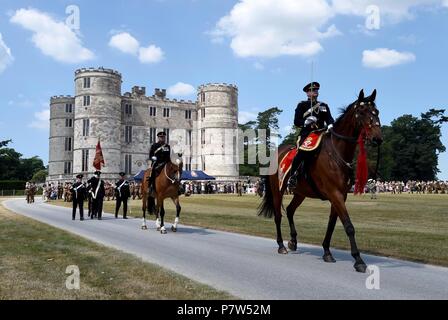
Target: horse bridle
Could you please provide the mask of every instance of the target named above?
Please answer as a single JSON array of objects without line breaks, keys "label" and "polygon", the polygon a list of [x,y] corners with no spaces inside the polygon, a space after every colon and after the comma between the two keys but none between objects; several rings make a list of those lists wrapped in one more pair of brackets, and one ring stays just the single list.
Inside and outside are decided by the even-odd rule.
[{"label": "horse bridle", "polygon": [[167,165],[165,165],[164,168],[164,173],[167,179],[173,184],[177,181],[180,181],[180,172],[179,165],[176,166],[178,166],[178,170],[176,174],[178,176],[174,178],[169,177],[166,170]]},{"label": "horse bridle", "polygon": [[[334,136],[339,139],[343,140],[349,143],[356,144],[359,138],[342,135],[335,132],[333,127],[332,126],[329,130],[329,131],[331,135],[331,144],[335,154],[336,154],[339,162],[341,162],[347,167],[351,170],[353,170],[353,164],[351,163],[346,162],[337,150],[334,144],[333,137]],[[380,147],[378,144],[378,149],[376,166],[375,173],[375,180],[377,175],[378,171],[380,155]],[[360,102],[359,105],[355,103],[354,109],[356,109],[360,104],[361,106],[365,104],[365,102]],[[372,102],[367,102],[368,106],[369,105],[373,104],[373,107],[376,108],[375,104]],[[370,112],[374,115],[377,115],[377,111],[374,110]],[[358,118],[359,116],[358,112],[355,113],[355,118]],[[379,121],[378,121],[374,123],[376,124],[374,125],[380,126]],[[372,128],[372,123],[368,124],[369,129]],[[373,117],[369,118],[373,121]]]}]

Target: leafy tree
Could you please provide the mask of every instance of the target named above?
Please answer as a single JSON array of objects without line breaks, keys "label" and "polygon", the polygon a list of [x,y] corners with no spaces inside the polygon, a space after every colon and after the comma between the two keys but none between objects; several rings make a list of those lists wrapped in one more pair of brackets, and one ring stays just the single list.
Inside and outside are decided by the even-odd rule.
[{"label": "leafy tree", "polygon": [[43,169],[36,172],[31,179],[32,182],[37,183],[41,183],[45,182],[46,178],[48,175],[48,171],[45,169]]},{"label": "leafy tree", "polygon": [[[448,117],[444,115],[445,109],[430,109],[427,113],[422,113],[420,119],[411,115],[404,115],[392,121],[391,126],[383,126],[382,130],[384,142],[381,148],[381,159],[379,167],[380,177],[386,180],[432,180],[437,179],[438,167],[438,155],[446,150],[441,141],[441,128],[442,124],[448,122]],[[376,148],[369,148],[369,164],[371,168],[376,159]]]},{"label": "leafy tree", "polygon": [[9,140],[0,141],[0,180],[30,180],[36,172],[45,168],[41,159],[37,157],[26,158],[22,158],[22,154],[16,151],[12,148],[7,148],[7,145],[13,141]]},{"label": "leafy tree", "polygon": [[294,126],[292,130],[289,133],[283,140],[280,145],[296,145],[298,137],[300,133],[301,129],[297,127]]},{"label": "leafy tree", "polygon": [[[255,139],[249,142],[249,139],[245,138],[244,143],[244,162],[242,158],[239,160],[243,162],[239,167],[240,175],[255,176],[259,176],[259,169],[260,165],[257,158],[256,164],[247,164],[248,154],[248,147],[255,144],[266,144],[269,153],[270,149],[275,147],[275,143],[270,139],[270,135],[281,137],[278,133],[279,129],[278,120],[278,116],[281,114],[282,110],[276,107],[272,107],[264,111],[259,112],[256,121],[250,121],[244,124],[239,124],[239,129],[243,130],[243,132],[250,129],[255,129]],[[266,139],[262,139],[260,134],[260,130],[265,130],[266,134]]]},{"label": "leafy tree", "polygon": [[22,155],[11,148],[7,148],[7,145],[13,141],[9,140],[4,141],[0,141],[0,180],[10,180],[17,175],[17,172],[20,165],[20,159]]}]

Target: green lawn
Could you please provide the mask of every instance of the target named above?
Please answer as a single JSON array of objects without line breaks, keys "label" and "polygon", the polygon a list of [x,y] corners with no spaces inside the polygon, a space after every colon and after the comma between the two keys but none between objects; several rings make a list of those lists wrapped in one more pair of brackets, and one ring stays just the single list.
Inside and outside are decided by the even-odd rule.
[{"label": "green lawn", "polygon": [[[369,195],[357,196],[348,196],[347,205],[352,221],[356,229],[356,235],[360,251],[428,263],[448,266],[448,194],[432,195],[415,195],[404,194],[398,195],[380,194],[377,200],[370,200]],[[250,195],[239,197],[231,195],[194,195],[190,197],[181,197],[182,210],[181,215],[181,223],[185,224],[254,235],[264,236],[275,239],[275,228],[273,220],[258,217],[256,213],[261,198]],[[316,200],[307,199],[296,212],[295,220],[300,242],[320,245],[325,234],[329,212],[329,203]],[[339,221],[332,242],[333,247],[349,249],[349,243]],[[167,215],[167,222],[173,222],[175,210],[171,201],[166,201]],[[141,201],[136,200],[131,202],[133,216],[141,217]],[[283,234],[285,240],[289,240],[289,229],[285,215],[283,222]],[[114,201],[105,202],[105,212],[114,212]],[[287,195],[284,202],[286,206],[291,197]]]},{"label": "green lawn", "polygon": [[[0,200],[0,300],[5,299],[200,299],[228,299],[233,297],[228,294],[203,285],[155,265],[146,263],[132,255],[102,246],[75,235],[33,220],[11,213],[2,206]],[[68,265],[78,265],[80,272],[80,290],[66,290],[65,282],[68,275],[65,271]]]}]

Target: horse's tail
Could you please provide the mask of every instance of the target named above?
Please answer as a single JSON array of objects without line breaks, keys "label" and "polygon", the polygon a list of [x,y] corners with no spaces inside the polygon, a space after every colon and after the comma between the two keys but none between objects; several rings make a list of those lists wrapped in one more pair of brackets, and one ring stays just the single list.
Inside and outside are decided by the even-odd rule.
[{"label": "horse's tail", "polygon": [[258,209],[258,215],[261,216],[261,215],[267,218],[272,218],[273,215],[275,215],[275,207],[274,198],[276,195],[275,190],[273,190],[273,187],[271,181],[271,176],[265,176],[261,178],[265,181],[264,186],[264,195],[261,203]]}]

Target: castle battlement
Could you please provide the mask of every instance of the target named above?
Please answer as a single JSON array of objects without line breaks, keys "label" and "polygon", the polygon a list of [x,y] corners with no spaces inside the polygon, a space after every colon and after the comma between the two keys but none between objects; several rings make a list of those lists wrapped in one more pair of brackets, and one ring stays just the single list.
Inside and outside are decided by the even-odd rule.
[{"label": "castle battlement", "polygon": [[56,96],[52,96],[50,99],[50,104],[61,103],[61,102],[63,103],[68,101],[72,102],[75,98],[73,96],[69,95],[58,95]]},{"label": "castle battlement", "polygon": [[233,84],[221,83],[208,83],[206,84],[201,85],[198,87],[198,91],[200,91],[204,89],[209,89],[215,87],[224,89],[226,88],[230,88],[236,90],[238,90],[238,88],[237,86]]},{"label": "castle battlement", "polygon": [[81,68],[76,70],[75,72],[75,76],[76,76],[82,73],[88,72],[92,72],[107,73],[112,75],[121,77],[122,76],[121,73],[115,70],[107,68],[100,67],[98,68],[88,67],[90,68]]}]

